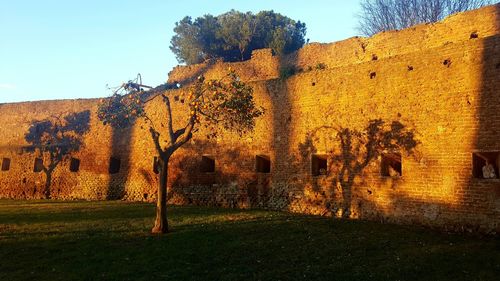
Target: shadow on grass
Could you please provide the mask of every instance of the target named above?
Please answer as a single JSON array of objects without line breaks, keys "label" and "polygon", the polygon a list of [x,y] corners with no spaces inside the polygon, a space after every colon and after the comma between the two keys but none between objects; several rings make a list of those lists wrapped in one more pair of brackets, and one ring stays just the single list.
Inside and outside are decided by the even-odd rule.
[{"label": "shadow on grass", "polygon": [[105,219],[134,219],[151,217],[154,212],[154,207],[149,204],[134,204],[132,208],[129,204],[124,203],[118,204],[112,203],[108,206],[95,202],[56,202],[54,203],[50,202],[33,202],[35,203],[4,204],[0,201],[0,218],[3,223],[28,224],[33,223],[77,222],[82,221],[97,221]]},{"label": "shadow on grass", "polygon": [[[9,237],[0,241],[0,280],[56,280],[60,279],[83,280],[93,279],[112,280],[149,280],[153,279],[192,280],[354,280],[492,280],[500,273],[499,242],[497,238],[477,238],[443,234],[423,229],[356,221],[334,220],[326,218],[287,214],[277,212],[234,210],[188,207],[171,207],[173,232],[165,236],[153,236],[149,234],[149,227],[153,218],[154,207],[147,204],[111,204],[108,209],[107,202],[91,204],[98,212],[89,211],[90,220],[76,223],[77,217],[63,224],[59,221],[52,222],[16,224],[0,233]],[[53,223],[59,225],[49,233],[36,233],[38,227]],[[121,208],[123,212],[119,219],[111,219]],[[110,218],[98,223],[102,216]],[[6,225],[1,215],[0,225]],[[83,207],[89,203],[81,202]]]}]

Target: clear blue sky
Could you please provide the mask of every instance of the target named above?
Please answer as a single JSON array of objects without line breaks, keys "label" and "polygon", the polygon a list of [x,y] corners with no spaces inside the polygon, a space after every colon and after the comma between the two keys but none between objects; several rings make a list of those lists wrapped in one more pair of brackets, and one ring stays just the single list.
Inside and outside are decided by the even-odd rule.
[{"label": "clear blue sky", "polygon": [[141,72],[144,84],[157,85],[166,82],[168,72],[178,63],[168,47],[175,23],[186,15],[195,17],[207,14],[217,15],[232,9],[256,12],[263,10],[273,10],[296,20],[301,20],[307,24],[307,37],[312,42],[330,42],[345,39],[356,35],[356,15],[359,10],[359,0],[234,0],[180,0],[174,1],[146,0],[140,1],[116,0],[0,0],[0,103],[31,100],[63,99],[101,97],[110,95],[105,85],[116,86]]}]

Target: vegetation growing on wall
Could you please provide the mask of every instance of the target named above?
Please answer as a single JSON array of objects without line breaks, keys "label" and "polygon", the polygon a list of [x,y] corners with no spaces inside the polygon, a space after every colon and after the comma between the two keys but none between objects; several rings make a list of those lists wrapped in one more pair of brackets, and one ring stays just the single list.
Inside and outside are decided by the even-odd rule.
[{"label": "vegetation growing on wall", "polygon": [[171,48],[180,63],[193,64],[200,63],[207,59],[220,58],[226,61],[242,61],[250,58],[252,50],[264,48],[271,48],[277,54],[289,53],[302,47],[305,42],[306,24],[292,19],[272,11],[262,11],[256,14],[250,12],[244,13],[233,10],[218,16],[207,15],[193,19],[188,16],[177,22],[174,30],[175,34],[171,40]]}]

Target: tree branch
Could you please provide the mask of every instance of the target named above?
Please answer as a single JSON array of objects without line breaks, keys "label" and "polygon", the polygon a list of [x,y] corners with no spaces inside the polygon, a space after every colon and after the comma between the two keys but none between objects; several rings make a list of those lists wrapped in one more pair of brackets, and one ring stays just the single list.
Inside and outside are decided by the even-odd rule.
[{"label": "tree branch", "polygon": [[162,94],[162,97],[164,102],[166,106],[168,118],[168,130],[169,134],[170,142],[171,145],[175,144],[176,140],[175,134],[173,130],[173,125],[172,114],[171,105],[168,96],[167,96],[164,94]]},{"label": "tree branch", "polygon": [[189,122],[187,126],[183,129],[179,130],[179,131],[183,130],[182,138],[177,142],[177,138],[176,141],[171,147],[172,153],[192,138],[193,128],[194,130],[195,121],[194,117],[191,117]]},{"label": "tree branch", "polygon": [[159,137],[160,135],[151,125],[149,129],[153,140],[155,147],[159,155],[163,155],[164,153],[163,149],[162,149],[159,141]]}]

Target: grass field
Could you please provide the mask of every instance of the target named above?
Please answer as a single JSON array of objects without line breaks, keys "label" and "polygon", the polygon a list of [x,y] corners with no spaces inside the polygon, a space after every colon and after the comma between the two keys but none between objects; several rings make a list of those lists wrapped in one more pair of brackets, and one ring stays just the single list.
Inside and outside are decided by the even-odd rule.
[{"label": "grass field", "polygon": [[368,222],[335,220],[334,219],[255,210],[234,210],[194,207],[170,207],[171,233],[164,236],[154,236],[149,233],[153,220],[154,206],[150,204],[115,202],[69,202],[0,200],[0,280],[230,280],[500,280],[500,245],[498,237],[485,238],[445,234],[417,227],[386,225]]}]

